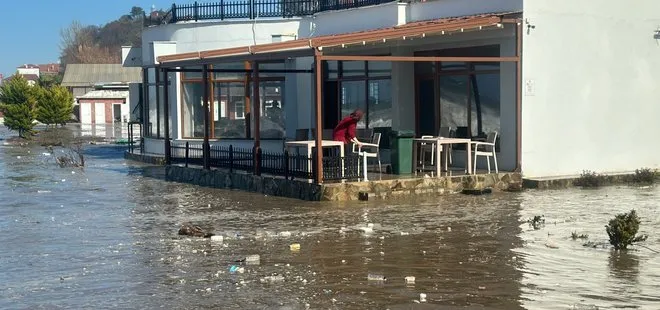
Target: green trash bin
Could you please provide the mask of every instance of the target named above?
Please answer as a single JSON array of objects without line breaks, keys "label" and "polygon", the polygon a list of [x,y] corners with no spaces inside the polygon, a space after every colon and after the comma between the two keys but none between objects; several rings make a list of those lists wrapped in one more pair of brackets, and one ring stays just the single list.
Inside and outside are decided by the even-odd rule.
[{"label": "green trash bin", "polygon": [[391,133],[390,143],[391,141],[391,158],[392,174],[412,174],[412,140],[414,137],[414,131],[410,130],[400,130],[396,131],[394,129]]}]

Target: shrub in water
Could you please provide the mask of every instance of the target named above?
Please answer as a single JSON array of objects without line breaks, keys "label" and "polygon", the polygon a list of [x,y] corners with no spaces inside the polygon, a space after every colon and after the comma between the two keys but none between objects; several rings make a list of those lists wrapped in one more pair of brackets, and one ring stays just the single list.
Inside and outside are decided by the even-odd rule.
[{"label": "shrub in water", "polygon": [[605,176],[603,175],[598,174],[595,172],[587,170],[584,170],[580,176],[577,180],[575,180],[574,184],[578,186],[592,188],[600,187],[603,183]]},{"label": "shrub in water", "polygon": [[532,218],[527,220],[528,223],[536,230],[540,229],[545,224],[545,220],[543,215],[537,215]]},{"label": "shrub in water", "polygon": [[574,240],[581,239],[588,239],[588,234],[579,234],[576,232],[572,232],[571,234],[571,238]]},{"label": "shrub in water", "polygon": [[639,228],[640,221],[635,210],[632,210],[628,213],[619,214],[609,221],[609,224],[605,226],[607,234],[608,234],[610,243],[618,250],[625,250],[630,245],[634,243],[646,240],[648,236],[644,235],[636,236]]},{"label": "shrub in water", "polygon": [[656,176],[656,172],[652,170],[649,168],[643,168],[635,170],[635,174],[631,176],[631,180],[633,183],[642,184],[651,184],[655,182]]}]

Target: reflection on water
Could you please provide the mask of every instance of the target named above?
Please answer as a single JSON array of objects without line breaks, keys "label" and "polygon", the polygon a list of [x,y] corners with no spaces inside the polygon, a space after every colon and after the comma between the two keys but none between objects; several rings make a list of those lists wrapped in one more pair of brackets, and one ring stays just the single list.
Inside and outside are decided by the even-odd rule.
[{"label": "reflection on water", "polygon": [[79,132],[81,136],[86,136],[101,137],[112,140],[124,139],[128,139],[128,125],[124,123],[111,123],[107,124],[71,124],[67,127],[75,128]]},{"label": "reflection on water", "polygon": [[[477,197],[456,196],[405,201],[333,204],[306,202],[234,191],[216,190],[162,181],[163,169],[124,161],[121,157],[122,148],[89,145],[86,169],[59,169],[40,148],[0,147],[0,244],[4,245],[0,257],[0,308],[76,308],[369,309],[451,309],[455,308],[504,309],[559,309],[626,306],[653,308],[658,302],[660,268],[656,255],[643,248],[627,254],[585,247],[570,238],[570,232],[586,233],[595,242],[607,241],[604,226],[608,218],[635,205],[642,220],[641,233],[649,234],[648,247],[658,247],[653,232],[658,228],[657,189],[611,188],[594,191],[547,191]],[[225,237],[223,242],[177,236],[178,226],[188,220]],[[260,255],[259,265],[242,265],[244,272],[230,272],[230,267],[252,253]],[[537,231],[523,221],[543,213],[547,223]],[[386,281],[368,281],[368,274],[385,276]],[[290,251],[291,243],[300,243],[300,251]],[[413,284],[403,281],[408,276],[416,277]],[[419,303],[420,293],[426,294],[426,302]],[[547,247],[549,240],[558,248]]]}]

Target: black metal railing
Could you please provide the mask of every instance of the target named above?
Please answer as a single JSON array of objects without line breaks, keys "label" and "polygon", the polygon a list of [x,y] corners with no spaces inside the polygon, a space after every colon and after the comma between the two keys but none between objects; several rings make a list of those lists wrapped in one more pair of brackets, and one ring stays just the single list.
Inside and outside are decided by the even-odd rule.
[{"label": "black metal railing", "polygon": [[[209,167],[229,169],[231,171],[251,171],[257,174],[265,173],[284,177],[288,179],[313,179],[315,167],[314,162],[315,156],[311,156],[296,154],[291,154],[287,151],[279,152],[270,152],[257,149],[256,154],[252,148],[238,148],[231,145],[225,146],[211,145],[209,153]],[[356,154],[350,153],[344,157],[333,154],[323,157],[323,179],[329,181],[347,179],[355,179],[363,177],[358,165],[360,159]],[[184,143],[172,143],[170,147],[171,164],[195,165],[203,166],[203,148],[202,143],[194,142],[186,142]]]},{"label": "black metal railing", "polygon": [[182,5],[173,4],[170,10],[160,15],[152,13],[151,15],[145,16],[145,26],[173,23],[181,21],[216,20],[235,19],[253,19],[265,17],[270,18],[278,17],[287,18],[311,15],[320,12],[347,9],[393,2],[397,0],[223,0],[218,2],[182,4]]}]

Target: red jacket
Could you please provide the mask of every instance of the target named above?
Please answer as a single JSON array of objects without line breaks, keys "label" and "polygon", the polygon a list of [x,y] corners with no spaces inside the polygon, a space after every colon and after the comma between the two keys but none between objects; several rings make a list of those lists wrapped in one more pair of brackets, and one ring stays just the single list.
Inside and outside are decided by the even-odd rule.
[{"label": "red jacket", "polygon": [[337,141],[341,141],[347,144],[351,142],[351,139],[355,138],[356,134],[356,128],[358,121],[350,116],[347,116],[339,122],[337,126],[333,129],[333,140]]}]

